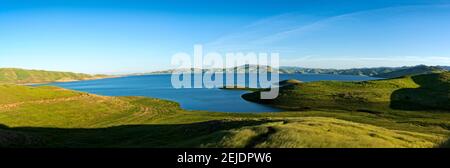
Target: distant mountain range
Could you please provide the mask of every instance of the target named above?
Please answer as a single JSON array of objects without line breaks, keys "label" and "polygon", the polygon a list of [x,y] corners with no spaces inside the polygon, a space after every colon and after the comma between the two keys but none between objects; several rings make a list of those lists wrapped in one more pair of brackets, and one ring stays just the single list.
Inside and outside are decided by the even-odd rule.
[{"label": "distant mountain range", "polygon": [[[383,78],[394,78],[402,76],[435,73],[439,72],[450,71],[450,66],[429,66],[423,65],[399,67],[360,68],[350,69],[323,69],[313,68],[291,67],[281,67],[278,69],[268,66],[254,65],[243,65],[232,68],[220,69],[196,69],[192,68],[188,69],[184,69],[159,71],[149,73],[129,74],[133,75],[166,74],[170,74],[177,71],[195,71],[199,72],[214,71],[222,71],[228,73],[255,73],[259,71],[262,72],[278,72],[281,74],[325,74],[348,75],[355,75],[376,77]],[[78,73],[35,70],[30,70],[14,68],[0,68],[0,84],[18,84],[37,83],[60,82],[97,79],[115,77],[117,76],[97,75],[93,75]]]},{"label": "distant mountain range", "polygon": [[[242,73],[254,73],[258,70],[268,72],[278,72],[281,74],[325,74],[346,75],[350,75],[367,76],[383,78],[393,78],[408,75],[428,74],[437,72],[450,71],[450,66],[433,66],[419,65],[415,66],[393,67],[362,68],[342,69],[331,69],[311,68],[307,68],[287,66],[282,66],[278,69],[273,68],[269,66],[253,65],[243,65],[232,68],[222,69],[227,73],[233,72]],[[202,72],[211,71],[220,71],[221,69],[196,69],[193,68],[189,69],[173,69],[161,71],[157,71],[149,73],[136,74],[136,75],[159,74],[169,74],[178,71],[204,71]]]},{"label": "distant mountain range", "polygon": [[450,66],[438,66],[446,70],[450,71]]},{"label": "distant mountain range", "polygon": [[280,73],[285,73],[314,74],[326,74],[347,75],[354,75],[367,76],[385,78],[393,78],[408,75],[412,75],[425,74],[437,72],[449,71],[450,67],[446,66],[434,66],[418,65],[416,66],[392,67],[363,68],[343,69],[322,69],[312,68],[290,67],[280,67]]}]

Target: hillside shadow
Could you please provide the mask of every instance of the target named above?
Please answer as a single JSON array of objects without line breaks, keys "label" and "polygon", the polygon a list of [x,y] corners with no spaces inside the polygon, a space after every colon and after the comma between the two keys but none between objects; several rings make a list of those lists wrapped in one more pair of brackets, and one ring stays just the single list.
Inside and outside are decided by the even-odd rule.
[{"label": "hillside shadow", "polygon": [[165,124],[143,125],[127,125],[104,128],[56,128],[34,127],[17,127],[11,128],[0,124],[0,147],[64,147],[75,148],[98,147],[148,147],[152,148],[173,147],[199,147],[203,144],[207,143],[220,141],[226,134],[225,130],[229,130],[246,126],[251,126],[258,125],[269,122],[268,120],[253,120],[237,121],[218,120],[212,121],[187,124]]},{"label": "hillside shadow", "polygon": [[394,109],[409,110],[450,110],[450,95],[449,97],[450,90],[450,86],[448,82],[444,81],[440,78],[440,74],[436,73],[437,74],[420,75],[412,77],[413,81],[421,86],[418,88],[406,88],[397,90],[392,93],[391,98],[391,102],[390,107]]},{"label": "hillside shadow", "polygon": [[443,143],[438,147],[442,148],[450,148],[450,139],[449,139]]}]

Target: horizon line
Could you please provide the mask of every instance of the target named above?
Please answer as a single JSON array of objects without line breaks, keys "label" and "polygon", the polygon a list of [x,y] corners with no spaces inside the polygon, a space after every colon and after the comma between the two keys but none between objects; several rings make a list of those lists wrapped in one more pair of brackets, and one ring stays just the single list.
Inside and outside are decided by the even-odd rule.
[{"label": "horizon line", "polygon": [[[74,71],[62,70],[44,69],[34,68],[12,67],[0,67],[0,69],[18,69],[27,70],[42,71],[63,72],[75,73],[93,75],[125,75],[136,74],[151,73],[161,71],[165,71],[179,69],[187,69],[185,68],[171,68],[158,70],[150,71],[129,72],[127,73],[118,72],[102,73],[86,73]],[[343,68],[315,68],[299,66],[289,66],[281,65],[277,68],[284,67],[300,68],[309,69],[321,69],[338,70],[342,70],[361,69],[365,69],[386,68],[392,68],[413,67],[421,66],[434,67],[450,67],[450,65],[436,65],[416,64],[418,65],[407,66],[409,65],[397,66],[381,66],[365,67]],[[223,68],[225,69],[239,67],[248,65],[251,66],[266,66],[268,65],[254,64],[242,64],[236,66]],[[212,69],[221,69],[219,68],[204,68],[201,70]],[[199,69],[197,68],[191,67],[191,69]]]}]

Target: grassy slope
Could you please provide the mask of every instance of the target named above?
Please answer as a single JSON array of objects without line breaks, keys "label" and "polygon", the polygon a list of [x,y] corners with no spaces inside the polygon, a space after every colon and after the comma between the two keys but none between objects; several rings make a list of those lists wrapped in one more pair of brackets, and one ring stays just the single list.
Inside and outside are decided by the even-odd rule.
[{"label": "grassy slope", "polygon": [[281,87],[279,96],[273,100],[263,100],[259,99],[259,92],[255,92],[243,95],[243,98],[252,101],[271,104],[271,105],[289,110],[331,109],[336,109],[378,113],[396,110],[435,110],[446,111],[450,110],[450,72],[438,73],[404,77],[392,79],[371,81],[355,82],[324,81],[305,83],[300,83]]},{"label": "grassy slope", "polygon": [[64,72],[47,71],[37,70],[29,70],[13,68],[0,68],[0,83],[7,84],[14,84],[37,83],[42,83],[59,81],[63,81],[82,80],[99,78],[106,77],[105,75],[91,75],[78,73]]},{"label": "grassy slope", "polygon": [[249,126],[233,130],[220,141],[214,144],[206,144],[211,146],[240,147],[280,147],[287,148],[310,147],[433,147],[440,139],[438,136],[426,134],[396,130],[392,130],[365,124],[361,124],[347,121],[330,118],[314,117],[305,117],[299,119],[280,122],[274,122],[256,126]]},{"label": "grassy slope", "polygon": [[444,68],[440,67],[427,66],[423,65],[419,65],[419,66],[410,67],[410,68],[396,70],[391,72],[376,74],[378,75],[374,75],[374,77],[387,78],[395,78],[408,75],[418,75],[423,74],[438,73],[447,71]]},{"label": "grassy slope", "polygon": [[440,145],[449,134],[450,122],[450,115],[446,113],[409,112],[377,114],[341,111],[319,111],[249,114],[217,113],[193,111],[183,111],[176,103],[157,99],[137,97],[107,97],[71,91],[54,87],[34,87],[11,85],[0,85],[0,124],[0,146],[9,147],[22,147],[26,146],[35,147],[434,147]]}]

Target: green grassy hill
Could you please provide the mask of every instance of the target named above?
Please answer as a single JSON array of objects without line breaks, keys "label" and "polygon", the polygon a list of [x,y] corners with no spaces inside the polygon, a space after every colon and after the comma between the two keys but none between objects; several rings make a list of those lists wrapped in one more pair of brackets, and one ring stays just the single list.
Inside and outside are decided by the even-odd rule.
[{"label": "green grassy hill", "polygon": [[[36,87],[12,85],[0,85],[0,147],[438,147],[444,144],[450,133],[450,113],[411,112],[404,111],[376,114],[335,110],[313,110],[301,112],[253,113],[249,114],[190,111],[180,109],[178,103],[157,99],[138,97],[115,97],[101,96],[67,90],[56,87],[44,86]],[[417,86],[412,82],[405,82],[401,85],[412,86]],[[306,83],[297,83],[301,85]]]},{"label": "green grassy hill", "polygon": [[66,72],[45,71],[41,70],[29,70],[13,68],[0,68],[0,84],[17,84],[36,83],[59,82],[79,80],[84,80],[101,78],[108,77],[104,75],[91,75],[78,73]]},{"label": "green grassy hill", "polygon": [[428,74],[435,73],[445,72],[446,71],[444,68],[435,66],[431,66],[419,65],[417,66],[406,68],[401,69],[390,72],[377,74],[378,75],[374,75],[374,77],[387,78],[395,78],[403,76],[412,75]]},{"label": "green grassy hill", "polygon": [[342,147],[407,147],[411,148],[416,147],[434,147],[436,142],[440,139],[434,135],[385,129],[385,128],[330,118],[314,117],[305,117],[297,120],[291,120],[287,122],[275,122],[254,126],[248,126],[230,131],[219,143],[208,144],[205,146],[218,147],[237,147],[241,148],[250,147],[269,148],[278,147],[285,148],[293,148]]},{"label": "green grassy hill", "polygon": [[324,81],[294,84],[281,87],[279,95],[275,100],[263,100],[259,99],[259,92],[248,93],[242,96],[247,100],[267,104],[288,110],[334,109],[369,112],[377,113],[387,111],[394,109],[407,110],[433,110],[450,111],[450,72],[438,73],[403,77],[392,79],[370,81],[354,82]]}]

